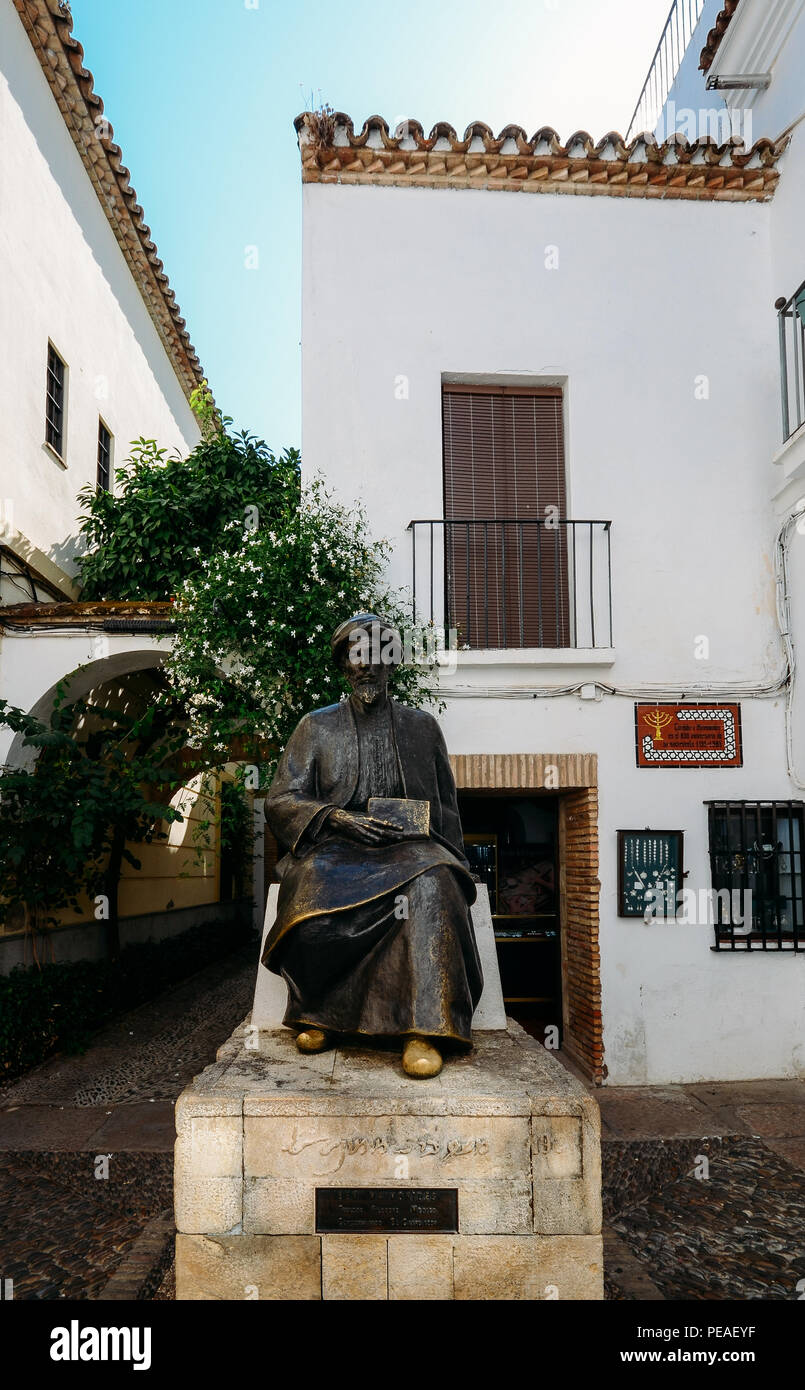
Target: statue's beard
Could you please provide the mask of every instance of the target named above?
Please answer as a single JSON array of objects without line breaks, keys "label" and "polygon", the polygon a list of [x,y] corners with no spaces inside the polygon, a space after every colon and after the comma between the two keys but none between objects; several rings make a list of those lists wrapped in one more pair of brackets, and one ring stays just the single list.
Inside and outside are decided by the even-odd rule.
[{"label": "statue's beard", "polygon": [[373,680],[359,683],[355,689],[355,693],[358,699],[365,705],[370,706],[376,704],[383,692],[383,687],[381,682]]}]

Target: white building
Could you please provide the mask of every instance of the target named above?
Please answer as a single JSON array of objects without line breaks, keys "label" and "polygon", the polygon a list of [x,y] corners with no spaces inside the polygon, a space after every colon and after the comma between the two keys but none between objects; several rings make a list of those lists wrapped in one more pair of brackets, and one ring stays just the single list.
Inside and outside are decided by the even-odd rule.
[{"label": "white building", "polygon": [[[751,89],[754,147],[696,139],[573,135],[564,145],[552,130],[435,127],[428,137],[414,120],[393,132],[375,116],[357,133],[347,115],[299,118],[304,204],[303,353],[303,461],[308,474],[323,472],[345,499],[361,497],[377,532],[393,540],[392,578],[415,591],[417,617],[457,628],[462,651],[442,676],[445,732],[454,761],[470,851],[494,889],[505,994],[538,1024],[561,1023],[564,1048],[594,1078],[622,1084],[803,1075],[805,1071],[805,925],[803,921],[804,694],[793,663],[805,650],[805,521],[796,524],[805,488],[803,337],[791,300],[805,276],[802,205],[805,194],[805,125],[799,125],[805,25],[802,1],[739,0],[726,8],[682,0],[672,16],[688,86],[675,88],[676,108],[722,105],[696,66],[706,42],[712,73],[770,72],[770,85]],[[731,926],[713,926],[711,889],[752,891],[751,910]],[[644,921],[645,895],[660,875],[680,910],[677,918]],[[787,425],[781,426],[781,331],[787,343]],[[658,122],[667,84],[647,122]]]},{"label": "white building", "polygon": [[[187,398],[201,378],[201,370],[107,120],[71,28],[70,14],[54,0],[2,0],[0,7],[0,173],[3,214],[0,223],[0,489],[3,544],[58,593],[73,596],[75,542],[78,491],[84,484],[107,480],[127,456],[130,442],[142,435],[186,451],[200,436]],[[6,556],[3,601],[9,603],[31,597],[30,587],[12,583]]]},{"label": "white building", "polygon": [[[71,693],[82,696],[110,681],[123,681],[162,662],[166,651],[144,629],[159,627],[137,615],[93,613],[76,604],[77,494],[85,484],[114,487],[114,470],[127,458],[131,441],[142,436],[187,454],[201,436],[188,399],[203,375],[123,161],[71,27],[71,14],[55,0],[0,0],[0,606],[0,699],[46,716],[58,681],[82,666]],[[123,889],[122,912],[140,914],[161,912],[171,899],[178,905],[217,901],[216,879],[176,881],[166,853],[151,852],[152,864]],[[0,763],[22,759],[21,741],[0,725]],[[58,602],[58,614],[13,612],[13,605]],[[5,933],[0,970],[23,957]],[[87,950],[92,931],[84,930],[73,950]]]}]

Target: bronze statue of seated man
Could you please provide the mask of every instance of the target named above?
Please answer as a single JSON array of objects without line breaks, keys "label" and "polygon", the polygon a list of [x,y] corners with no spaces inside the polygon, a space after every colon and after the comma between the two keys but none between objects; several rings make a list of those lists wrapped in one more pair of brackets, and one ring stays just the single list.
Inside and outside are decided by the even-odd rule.
[{"label": "bronze statue of seated man", "polygon": [[469,908],[476,894],[464,853],[455,785],[441,728],[431,714],[405,705],[388,696],[389,668],[401,658],[400,635],[374,614],[359,614],[338,626],[331,642],[332,655],[351,687],[350,698],[304,715],[288,743],[265,801],[266,820],[286,854],[277,867],[280,880],[277,917],[266,941],[262,964],[286,980],[289,1000],[283,1023],[298,1030],[297,1047],[304,1052],[320,1052],[338,1040],[401,1039],[403,1068],[410,1076],[429,1077],[441,1071],[443,1050],[471,1047],[471,1020],[482,989],[482,974]]}]

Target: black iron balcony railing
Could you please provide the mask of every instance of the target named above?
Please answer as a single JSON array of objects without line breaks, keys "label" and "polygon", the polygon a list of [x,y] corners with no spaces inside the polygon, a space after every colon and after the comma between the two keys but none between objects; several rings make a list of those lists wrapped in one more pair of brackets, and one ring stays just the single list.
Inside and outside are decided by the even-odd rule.
[{"label": "black iron balcony railing", "polygon": [[637,103],[627,130],[627,140],[644,131],[652,131],[656,125],[704,8],[705,0],[674,0]]},{"label": "black iron balcony railing", "polygon": [[459,520],[455,519],[412,520],[407,528],[412,534],[412,592],[415,623],[428,622],[455,633],[458,646],[476,649],[529,648],[591,648],[612,646],[611,521],[581,521],[550,517]]},{"label": "black iron balcony railing", "polygon": [[774,304],[778,311],[781,381],[783,440],[787,440],[805,422],[805,328],[803,324],[805,317],[805,281],[789,299],[779,298]]}]

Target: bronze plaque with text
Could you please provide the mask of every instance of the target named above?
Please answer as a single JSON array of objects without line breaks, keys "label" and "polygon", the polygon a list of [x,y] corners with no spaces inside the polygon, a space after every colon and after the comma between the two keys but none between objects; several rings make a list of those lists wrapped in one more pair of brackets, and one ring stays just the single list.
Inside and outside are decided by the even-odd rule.
[{"label": "bronze plaque with text", "polygon": [[458,1191],[454,1188],[401,1188],[379,1187],[347,1188],[330,1187],[316,1189],[316,1231],[323,1233],[384,1233],[429,1232],[454,1233],[458,1231]]}]

